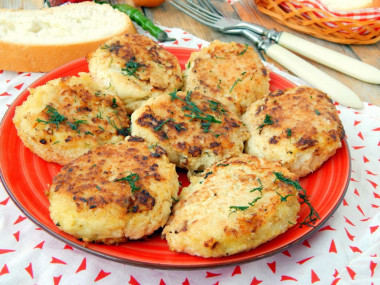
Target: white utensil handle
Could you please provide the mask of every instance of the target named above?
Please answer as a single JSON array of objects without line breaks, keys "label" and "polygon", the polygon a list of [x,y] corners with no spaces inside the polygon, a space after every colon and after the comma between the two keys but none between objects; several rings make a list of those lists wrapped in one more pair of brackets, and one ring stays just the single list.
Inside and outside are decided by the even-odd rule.
[{"label": "white utensil handle", "polygon": [[313,43],[291,34],[286,32],[281,32],[278,43],[282,46],[304,56],[338,71],[346,74],[363,81],[375,84],[380,84],[380,70],[368,64],[335,51]]},{"label": "white utensil handle", "polygon": [[330,98],[343,105],[355,108],[362,108],[363,104],[358,96],[349,88],[331,77],[317,68],[291,52],[277,44],[271,44],[266,50],[266,54],[274,60],[307,82],[312,86],[326,93]]}]

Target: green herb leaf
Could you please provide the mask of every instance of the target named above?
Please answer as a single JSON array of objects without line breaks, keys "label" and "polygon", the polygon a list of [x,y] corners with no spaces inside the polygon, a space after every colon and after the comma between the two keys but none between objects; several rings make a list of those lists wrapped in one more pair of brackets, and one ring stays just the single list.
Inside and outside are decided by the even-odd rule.
[{"label": "green herb leaf", "polygon": [[298,181],[294,181],[286,177],[281,173],[277,172],[274,172],[275,176],[276,176],[276,180],[279,180],[285,183],[294,187],[298,192],[298,196],[299,196],[301,200],[301,204],[306,204],[309,208],[309,213],[305,219],[299,224],[301,225],[314,226],[315,223],[317,219],[321,219],[320,218],[318,214],[311,204],[309,198],[306,193],[305,189],[302,188]]},{"label": "green herb leaf", "polygon": [[130,60],[125,64],[125,68],[122,69],[122,74],[125,75],[130,76],[134,76],[135,78],[139,78],[137,77],[136,77],[135,73],[139,67],[141,67],[145,65],[136,62],[132,60]]},{"label": "green herb leaf", "polygon": [[51,124],[51,123],[56,125],[58,131],[59,127],[59,124],[65,121],[66,121],[66,117],[65,117],[59,113],[56,109],[49,105],[47,105],[45,109],[44,109],[48,115],[48,121],[42,120],[38,118],[36,120],[38,123]]},{"label": "green herb leaf", "polygon": [[136,173],[130,173],[130,174],[126,176],[119,179],[115,179],[114,182],[124,181],[128,182],[128,183],[131,188],[132,195],[138,190],[142,188],[137,186],[136,185],[136,181],[137,183],[139,179],[139,175]]},{"label": "green herb leaf", "polygon": [[266,113],[265,118],[262,124],[257,128],[259,131],[260,134],[264,126],[268,125],[272,125],[274,123],[271,116],[267,114]]}]

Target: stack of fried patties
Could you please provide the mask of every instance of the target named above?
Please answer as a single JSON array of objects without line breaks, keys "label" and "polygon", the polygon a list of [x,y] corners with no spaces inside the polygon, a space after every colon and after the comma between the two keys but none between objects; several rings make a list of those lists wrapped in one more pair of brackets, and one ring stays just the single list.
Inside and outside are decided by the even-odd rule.
[{"label": "stack of fried patties", "polygon": [[[16,111],[14,122],[24,144],[43,159],[65,165],[54,179],[48,192],[51,218],[60,229],[85,241],[113,244],[146,237],[161,228],[171,250],[206,257],[220,257],[249,250],[277,236],[296,224],[300,208],[298,179],[316,170],[340,148],[344,132],[334,105],[323,92],[305,86],[269,92],[270,77],[255,51],[248,45],[215,41],[198,52],[193,52],[183,72],[176,57],[145,36],[127,34],[111,39],[87,57],[90,72],[67,78],[56,79],[30,91],[30,96]],[[188,171],[190,185],[181,190],[176,168]]]}]

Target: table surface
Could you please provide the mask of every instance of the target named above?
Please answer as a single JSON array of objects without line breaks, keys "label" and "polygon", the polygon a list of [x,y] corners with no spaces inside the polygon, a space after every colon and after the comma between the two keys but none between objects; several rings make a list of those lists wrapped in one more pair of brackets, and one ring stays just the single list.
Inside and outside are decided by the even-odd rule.
[{"label": "table surface", "polygon": [[[370,64],[380,69],[380,42],[369,45],[350,45],[338,44],[319,39],[290,29],[278,23],[268,16],[260,12],[256,7],[253,0],[243,0],[237,1],[232,5],[223,0],[212,0],[216,7],[222,11],[224,15],[250,22],[262,25],[268,28],[274,28],[278,31],[287,31],[308,40],[365,62]],[[156,24],[168,27],[175,27],[180,28],[202,39],[209,41],[217,40],[224,41],[235,41],[245,43],[249,43],[244,37],[225,35],[199,23],[178,10],[167,1],[155,8],[142,8],[143,12],[149,18]],[[314,65],[349,87],[364,101],[380,106],[380,85],[371,84],[360,81],[319,64],[315,62],[309,61]],[[43,0],[4,0],[0,2],[0,8],[18,8],[33,9],[43,7]],[[285,68],[274,62],[262,52],[260,52],[262,56],[266,61],[274,63],[278,67],[285,70]],[[119,3],[126,2],[132,3],[129,0],[118,0]]]}]

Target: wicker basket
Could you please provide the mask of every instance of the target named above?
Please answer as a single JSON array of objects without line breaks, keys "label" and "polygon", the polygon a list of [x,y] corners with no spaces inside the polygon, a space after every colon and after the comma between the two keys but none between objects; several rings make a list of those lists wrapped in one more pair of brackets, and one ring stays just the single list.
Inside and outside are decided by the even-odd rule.
[{"label": "wicker basket", "polygon": [[345,44],[370,44],[375,43],[380,40],[380,22],[379,18],[370,18],[362,17],[360,20],[349,17],[339,17],[321,9],[295,1],[273,0],[255,0],[257,6],[260,11],[270,16],[277,21],[286,26],[293,29],[328,41]]}]

